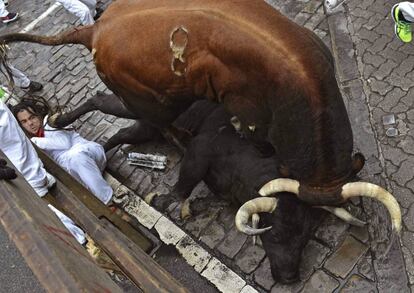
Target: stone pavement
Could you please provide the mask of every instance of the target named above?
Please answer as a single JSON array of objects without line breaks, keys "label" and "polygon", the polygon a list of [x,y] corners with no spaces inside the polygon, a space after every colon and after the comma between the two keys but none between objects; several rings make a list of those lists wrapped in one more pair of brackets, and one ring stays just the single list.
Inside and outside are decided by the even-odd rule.
[{"label": "stone pavement", "polygon": [[[270,4],[298,23],[314,31],[332,50],[336,59],[337,75],[349,113],[354,132],[356,151],[361,151],[368,160],[361,175],[362,180],[379,184],[392,191],[402,206],[404,221],[400,242],[396,241],[387,255],[380,257],[390,240],[388,236],[390,224],[387,213],[381,205],[369,199],[355,200],[347,206],[355,216],[367,220],[367,228],[350,227],[332,216],[327,216],[305,249],[301,266],[301,282],[288,286],[283,286],[274,282],[271,276],[269,264],[262,247],[252,245],[251,239],[237,232],[233,224],[236,210],[225,202],[218,201],[203,213],[186,222],[175,221],[175,225],[190,235],[187,239],[194,242],[240,276],[244,283],[250,285],[249,290],[243,288],[243,292],[359,292],[409,292],[414,282],[414,207],[412,203],[414,188],[413,172],[414,160],[413,128],[414,120],[413,99],[410,95],[414,62],[414,56],[410,56],[412,45],[404,45],[395,38],[393,32],[393,23],[388,13],[395,1],[389,3],[383,0],[348,0],[334,15],[325,15],[321,0],[267,0]],[[43,94],[51,103],[75,107],[99,90],[109,91],[97,76],[89,51],[77,45],[50,47],[21,43],[12,45],[11,56],[13,63],[35,80],[42,82],[45,86]],[[143,196],[152,191],[169,191],[177,180],[181,156],[174,147],[161,142],[134,146],[123,146],[108,153],[108,170],[113,176],[139,196]],[[84,116],[77,124],[81,133],[87,138],[101,142],[106,140],[120,128],[130,125],[130,121],[95,112]],[[50,0],[34,1],[12,0],[9,9],[21,12],[23,18],[18,22],[0,27],[0,33],[20,30],[54,3]],[[168,155],[167,171],[157,171],[130,166],[126,160],[125,153],[131,151]],[[60,6],[31,31],[49,35],[79,23]],[[214,272],[215,265],[192,264],[204,277]],[[195,198],[211,195],[206,187],[201,183],[192,194]],[[125,208],[133,213],[132,199]],[[16,94],[21,97],[22,91],[16,88]],[[239,292],[234,288],[242,288],[236,285],[230,291]],[[178,211],[173,209],[172,216]]]}]

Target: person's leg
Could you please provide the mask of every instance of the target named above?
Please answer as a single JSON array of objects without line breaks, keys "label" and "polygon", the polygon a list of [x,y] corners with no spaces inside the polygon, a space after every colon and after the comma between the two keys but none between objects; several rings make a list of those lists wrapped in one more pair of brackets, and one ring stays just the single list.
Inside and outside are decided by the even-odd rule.
[{"label": "person's leg", "polygon": [[113,194],[113,190],[105,180],[102,175],[101,170],[103,161],[97,162],[92,157],[82,150],[75,147],[68,151],[67,157],[67,161],[64,167],[68,172],[78,180],[86,187],[99,199],[105,204],[109,203],[111,199]]},{"label": "person's leg", "polygon": [[76,239],[82,246],[86,241],[86,236],[85,232],[81,229],[68,217],[63,213],[56,208],[56,206],[60,206],[58,205],[55,197],[49,193],[46,194],[46,195],[41,198],[46,201],[48,203],[48,207],[51,209],[64,225]]},{"label": "person's leg", "polygon": [[[21,88],[28,88],[30,84],[30,79],[22,72],[13,66],[11,65],[8,67],[10,67],[13,77],[16,86],[17,86]],[[0,3],[2,3],[1,0]]]},{"label": "person's leg", "polygon": [[80,2],[84,3],[89,9],[92,16],[94,17],[96,14],[96,9],[97,1],[95,0],[80,0]]},{"label": "person's leg", "polygon": [[407,43],[412,41],[412,32],[411,23],[414,19],[414,4],[409,2],[401,2],[394,5],[391,10],[391,14],[395,24],[394,28],[396,36],[402,41]]},{"label": "person's leg", "polygon": [[32,81],[22,72],[16,68],[11,65],[8,66],[10,67],[13,77],[13,79],[15,83],[15,85],[29,92],[36,92],[42,90],[43,86],[42,84],[34,81]]},{"label": "person's leg", "polygon": [[414,3],[408,2],[401,2],[398,4],[399,10],[402,14],[404,18],[403,20],[407,21],[408,22],[414,22]]},{"label": "person's leg", "polygon": [[19,15],[18,13],[12,13],[8,11],[5,7],[5,3],[2,1],[0,1],[0,18],[1,22],[6,23],[12,22],[18,19]]},{"label": "person's leg", "polygon": [[83,26],[84,25],[90,25],[94,23],[93,15],[87,5],[77,0],[57,0],[57,2],[61,3],[65,8],[67,10],[71,13],[77,16],[80,20]]},{"label": "person's leg", "polygon": [[0,17],[4,17],[8,15],[10,13],[7,10],[3,1],[0,1]]},{"label": "person's leg", "polygon": [[62,223],[69,231],[75,238],[78,242],[78,243],[82,245],[86,243],[86,233],[74,223],[74,221],[57,209],[51,204],[48,204],[48,207],[52,210]]}]

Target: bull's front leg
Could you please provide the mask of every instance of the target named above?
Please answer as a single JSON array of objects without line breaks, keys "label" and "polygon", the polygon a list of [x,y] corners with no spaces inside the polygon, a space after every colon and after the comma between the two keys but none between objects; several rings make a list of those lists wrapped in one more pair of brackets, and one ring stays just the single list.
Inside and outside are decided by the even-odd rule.
[{"label": "bull's front leg", "polygon": [[56,128],[60,128],[65,127],[72,123],[77,119],[83,115],[94,110],[98,110],[106,114],[108,114],[123,118],[132,119],[138,119],[139,117],[127,109],[121,101],[118,96],[112,94],[108,95],[98,91],[97,94],[89,99],[83,104],[74,110],[70,112],[64,113],[57,113],[51,116],[48,121],[49,125]]},{"label": "bull's front leg", "polygon": [[206,152],[210,150],[206,147],[208,142],[203,139],[199,139],[196,137],[190,144],[184,157],[180,168],[178,181],[171,193],[154,196],[152,195],[147,197],[146,201],[160,211],[164,212],[174,203],[178,202],[182,204],[180,215],[182,219],[190,218],[191,214],[190,206],[187,200],[193,190],[199,182],[203,180],[208,170],[209,162]]}]

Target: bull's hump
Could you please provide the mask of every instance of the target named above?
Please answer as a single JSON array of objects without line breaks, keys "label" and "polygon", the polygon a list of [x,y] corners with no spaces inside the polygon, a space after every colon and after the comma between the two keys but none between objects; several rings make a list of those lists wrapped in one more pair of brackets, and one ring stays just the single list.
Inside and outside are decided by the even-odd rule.
[{"label": "bull's hump", "polygon": [[[116,39],[113,43],[122,42],[126,39],[137,44],[141,43],[139,52],[144,52],[148,60],[142,64],[149,76],[154,76],[149,72],[164,72],[163,77],[174,77],[170,70],[171,56],[169,44],[171,33],[178,27],[184,27],[188,32],[188,47],[184,53],[187,63],[184,67],[191,68],[192,56],[197,56],[197,51],[208,50],[214,51],[214,55],[221,59],[219,55],[230,50],[239,51],[245,49],[245,54],[232,54],[240,59],[238,67],[243,71],[245,56],[255,55],[259,61],[255,67],[264,69],[272,74],[267,79],[285,75],[289,82],[302,86],[316,96],[320,85],[316,83],[314,77],[319,75],[322,62],[329,66],[328,61],[307,35],[311,32],[297,25],[265,3],[261,0],[219,1],[176,1],[144,0],[142,1],[116,1],[108,10],[114,6],[111,14],[117,13],[117,19],[107,17],[101,21],[102,27],[101,36],[111,36]],[[119,45],[111,44],[109,51],[119,52]],[[184,79],[176,78],[167,80],[167,85]],[[132,58],[139,59],[143,56],[126,56],[127,60]],[[280,79],[275,82],[285,85],[286,79]],[[149,56],[146,52],[154,52],[153,57]],[[151,86],[151,79],[144,82]],[[111,22],[111,25],[104,25],[104,22]],[[131,28],[140,28],[131,31]]]},{"label": "bull's hump", "polygon": [[[250,36],[250,42],[260,44],[262,51],[268,51],[268,55],[274,55],[291,71],[295,71],[297,76],[305,78],[309,75],[310,67],[303,64],[304,53],[310,57],[308,52],[303,52],[303,48],[315,46],[310,42],[305,42],[307,30],[294,23],[261,0],[219,1],[174,1],[173,5],[169,1],[145,0],[134,4],[122,5],[121,0],[118,6],[122,16],[131,27],[139,27],[143,30],[148,30],[152,32],[151,38],[164,38],[167,45],[169,35],[174,28],[181,26],[189,29],[189,38],[202,39],[211,34],[211,29],[228,27],[233,34],[239,32]],[[160,28],[169,27],[169,32],[162,32],[153,26]],[[210,26],[204,26],[207,20]],[[107,19],[105,21],[116,21]],[[136,21],[139,25],[134,25]]]}]

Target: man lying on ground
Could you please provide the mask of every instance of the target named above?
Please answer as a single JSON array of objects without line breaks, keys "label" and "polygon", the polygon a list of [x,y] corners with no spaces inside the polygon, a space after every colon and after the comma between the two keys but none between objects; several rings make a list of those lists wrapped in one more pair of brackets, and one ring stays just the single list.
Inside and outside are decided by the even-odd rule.
[{"label": "man lying on ground", "polygon": [[41,149],[45,151],[48,155],[86,187],[99,199],[106,205],[112,200],[113,190],[103,177],[102,173],[106,166],[106,157],[103,147],[99,144],[82,138],[79,134],[72,130],[68,129],[56,129],[51,127],[46,123],[47,117],[36,104],[30,101],[23,101],[13,107],[13,113],[20,124],[32,141]]},{"label": "man lying on ground", "polygon": [[[9,159],[28,182],[37,194],[48,202],[54,202],[53,197],[47,192],[56,182],[55,178],[45,170],[35,150],[4,102],[0,98],[0,148]],[[74,222],[62,213],[56,210],[50,203],[49,206],[80,244],[84,244],[86,241],[85,234],[80,228],[76,226]],[[6,161],[0,158],[0,179],[7,180],[16,178],[16,174],[14,170],[6,165]]]}]

